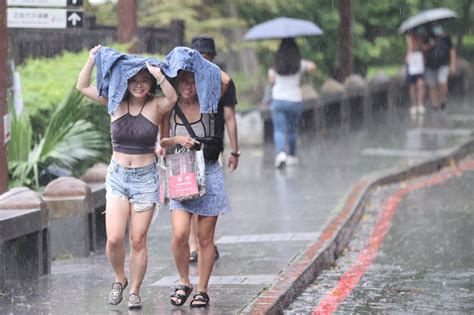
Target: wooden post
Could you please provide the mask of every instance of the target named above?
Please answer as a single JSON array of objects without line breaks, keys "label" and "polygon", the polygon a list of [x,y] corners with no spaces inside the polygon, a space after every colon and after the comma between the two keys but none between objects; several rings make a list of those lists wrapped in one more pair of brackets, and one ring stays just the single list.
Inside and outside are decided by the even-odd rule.
[{"label": "wooden post", "polygon": [[137,27],[137,15],[138,7],[137,0],[119,0],[117,7],[117,16],[118,20],[117,33],[118,43],[127,43],[131,41],[135,35]]},{"label": "wooden post", "polygon": [[6,191],[8,186],[8,178],[7,155],[7,149],[4,137],[4,117],[7,113],[7,97],[8,75],[7,65],[8,53],[8,45],[6,13],[6,0],[0,0],[0,76],[0,194]]},{"label": "wooden post", "polygon": [[341,82],[350,74],[352,73],[353,64],[352,47],[352,17],[351,0],[340,0],[339,3],[340,25],[339,46],[339,54],[340,66],[338,76],[338,80]]}]

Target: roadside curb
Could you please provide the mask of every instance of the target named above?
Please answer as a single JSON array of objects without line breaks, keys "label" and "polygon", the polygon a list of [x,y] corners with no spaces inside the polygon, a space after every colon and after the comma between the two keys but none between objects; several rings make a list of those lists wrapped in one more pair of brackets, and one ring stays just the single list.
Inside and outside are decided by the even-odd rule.
[{"label": "roadside curb", "polygon": [[314,243],[309,245],[302,253],[297,256],[278,274],[276,282],[269,289],[263,289],[251,303],[242,309],[241,313],[250,314],[281,314],[286,307],[317,277],[320,272],[332,265],[347,245],[364,211],[365,201],[370,191],[380,186],[394,183],[436,172],[447,166],[455,166],[457,162],[474,151],[474,136],[449,150],[444,154],[434,158],[425,160],[408,167],[396,167],[373,173],[362,177],[353,185],[350,193],[346,200],[341,212],[334,218],[322,232],[319,238]]}]

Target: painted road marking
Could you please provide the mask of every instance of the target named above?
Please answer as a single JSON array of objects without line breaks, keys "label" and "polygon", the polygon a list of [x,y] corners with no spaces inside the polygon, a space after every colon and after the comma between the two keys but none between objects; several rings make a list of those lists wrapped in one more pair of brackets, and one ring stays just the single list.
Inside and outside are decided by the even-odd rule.
[{"label": "painted road marking", "polygon": [[447,118],[448,120],[457,121],[464,121],[468,122],[470,121],[474,121],[474,115],[456,115],[452,114],[454,115],[448,115]]},{"label": "painted road marking", "polygon": [[[275,281],[276,275],[244,275],[246,276],[238,275],[231,275],[229,276],[210,276],[209,284],[217,285],[215,284],[224,285],[265,285],[270,284]],[[166,276],[157,281],[149,286],[170,286],[175,285],[179,283],[179,276]],[[198,283],[198,277],[189,277],[192,283]]]},{"label": "painted road marking", "polygon": [[465,128],[444,128],[439,129],[433,128],[417,128],[415,129],[411,129],[407,131],[407,134],[431,135],[453,136],[468,136],[472,135],[472,130]]},{"label": "painted road marking", "polygon": [[256,234],[236,235],[232,235],[224,236],[218,239],[215,243],[222,244],[250,243],[265,242],[270,242],[293,241],[314,241],[318,239],[320,233],[282,233],[280,234]]},{"label": "painted road marking", "polygon": [[446,154],[449,150],[406,150],[396,149],[374,148],[366,148],[361,151],[361,155],[384,156],[407,157],[431,157],[435,155],[439,155]]},{"label": "painted road marking", "polygon": [[456,169],[450,168],[434,176],[431,176],[419,181],[412,182],[407,186],[395,192],[386,199],[383,204],[383,209],[364,248],[357,257],[354,263],[341,277],[337,285],[328,293],[323,298],[312,314],[331,314],[336,310],[338,306],[352,291],[372,263],[387,233],[398,205],[408,194],[416,190],[436,185],[441,183],[455,176],[459,176],[459,171],[463,172],[474,169],[474,160],[469,160],[464,162]]}]

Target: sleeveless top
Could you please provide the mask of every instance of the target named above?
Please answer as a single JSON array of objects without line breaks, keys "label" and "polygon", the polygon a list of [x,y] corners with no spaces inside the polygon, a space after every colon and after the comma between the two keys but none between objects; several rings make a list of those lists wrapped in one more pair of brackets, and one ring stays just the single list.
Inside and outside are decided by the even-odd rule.
[{"label": "sleeveless top", "polygon": [[135,116],[130,114],[129,109],[129,102],[127,105],[128,112],[124,115],[112,122],[110,128],[113,151],[135,155],[153,153],[155,148],[159,128],[142,114],[142,111],[148,99],[145,102],[142,106],[138,115]]},{"label": "sleeveless top", "polygon": [[[194,131],[197,137],[209,137],[214,136],[214,117],[209,114],[205,114],[201,113],[200,119],[196,121],[189,121],[188,119],[190,125]],[[170,116],[170,131],[172,136],[180,135],[183,136],[190,136],[185,126],[182,122],[178,122],[179,117],[174,109],[173,109]]]}]

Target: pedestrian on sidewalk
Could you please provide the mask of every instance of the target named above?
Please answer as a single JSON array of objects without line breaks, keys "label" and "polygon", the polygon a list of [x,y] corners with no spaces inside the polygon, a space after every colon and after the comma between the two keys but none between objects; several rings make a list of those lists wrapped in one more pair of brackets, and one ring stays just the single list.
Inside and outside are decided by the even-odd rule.
[{"label": "pedestrian on sidewalk", "polygon": [[[193,308],[209,306],[208,285],[215,261],[214,235],[218,216],[231,211],[225,185],[224,177],[222,169],[218,162],[218,154],[212,159],[207,158],[204,151],[206,174],[206,193],[202,196],[194,199],[179,201],[171,199],[170,206],[172,225],[172,250],[176,266],[180,279],[179,284],[175,287],[174,292],[170,297],[170,303],[175,306],[180,306],[184,304],[193,291],[193,286],[189,277],[190,252],[189,239],[193,214],[197,216],[197,236],[199,253],[198,266],[199,279],[196,292],[190,304]],[[180,108],[197,137],[212,137],[215,130],[214,126],[215,120],[212,114],[204,114],[200,112],[195,83],[194,74],[186,71],[181,71],[178,75],[177,85],[178,93],[178,101],[175,106]],[[165,149],[174,147],[178,150],[184,147],[190,149],[200,142],[191,137],[175,109],[161,123],[160,146]]]},{"label": "pedestrian on sidewalk", "polygon": [[442,25],[438,22],[429,25],[431,38],[430,42],[430,46],[426,53],[426,67],[425,79],[429,89],[429,94],[431,105],[433,109],[445,109],[447,104],[448,86],[448,78],[455,75],[457,70],[457,57],[456,50],[452,43],[451,37],[445,32]]},{"label": "pedestrian on sidewalk", "polygon": [[277,52],[274,57],[272,66],[268,71],[268,80],[272,86],[272,93],[271,112],[273,128],[273,136],[275,148],[275,167],[280,168],[287,166],[293,166],[298,164],[297,151],[299,121],[302,113],[302,95],[300,85],[301,76],[304,72],[313,73],[316,69],[316,64],[312,61],[301,59],[300,51],[294,38],[283,39]]},{"label": "pedestrian on sidewalk", "polygon": [[[232,173],[238,166],[239,158],[240,154],[238,141],[237,126],[235,114],[235,107],[237,103],[235,83],[234,85],[232,78],[226,91],[219,101],[218,108],[218,112],[215,116],[214,125],[215,132],[214,133],[216,137],[224,138],[224,124],[227,131],[229,139],[231,151],[228,159],[227,166]],[[206,59],[212,62],[217,54],[215,47],[214,39],[209,36],[193,36],[191,43],[191,48],[198,51]],[[198,260],[198,245],[196,233],[197,215],[193,215],[189,240],[190,246],[190,262],[195,264]],[[215,246],[215,260],[219,259],[219,252],[217,246]],[[222,144],[220,158],[225,161],[223,157],[224,146]]]},{"label": "pedestrian on sidewalk", "polygon": [[[141,309],[140,288],[146,271],[148,258],[146,244],[148,230],[155,208],[159,203],[159,195],[158,178],[154,152],[154,147],[157,140],[158,128],[165,114],[170,111],[177,99],[177,95],[175,90],[158,67],[146,64],[146,68],[142,69],[127,82],[128,87],[125,96],[111,116],[111,134],[113,151],[106,178],[106,208],[105,215],[107,240],[106,247],[106,254],[115,274],[115,278],[109,297],[109,304],[116,305],[122,301],[123,291],[127,287],[128,282],[124,267],[125,261],[125,254],[124,242],[127,224],[130,218],[130,263],[131,285],[128,301],[128,309]],[[90,84],[92,73],[100,46],[96,46],[90,50],[89,57],[80,74],[76,86],[79,91],[93,101],[108,106],[108,98],[99,97],[97,88]],[[163,92],[163,96],[153,96],[158,85]]]},{"label": "pedestrian on sidewalk", "polygon": [[409,31],[406,37],[407,45],[406,59],[407,81],[409,88],[409,93],[411,106],[409,111],[411,116],[414,117],[418,114],[423,115],[425,111],[424,101],[425,97],[425,88],[424,75],[425,71],[423,53],[424,42],[427,42],[427,32],[424,26],[416,29]]}]

